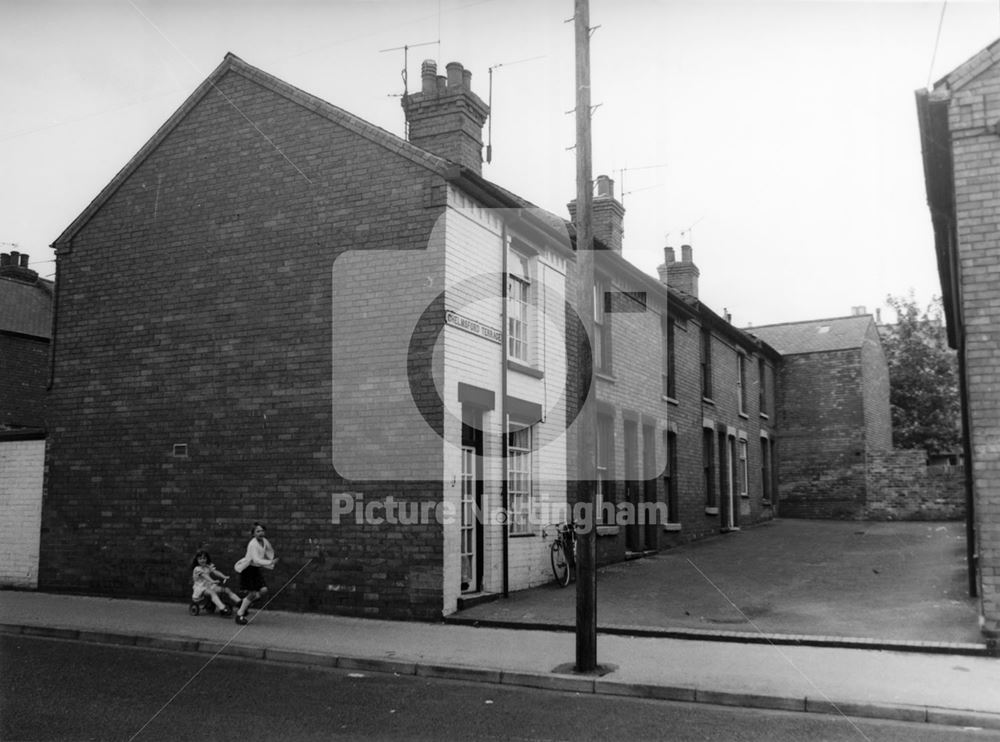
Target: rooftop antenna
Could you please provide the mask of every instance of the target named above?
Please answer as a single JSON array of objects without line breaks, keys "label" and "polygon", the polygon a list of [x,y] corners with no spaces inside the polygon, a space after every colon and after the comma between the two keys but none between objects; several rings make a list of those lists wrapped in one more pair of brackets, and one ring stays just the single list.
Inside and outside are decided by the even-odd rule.
[{"label": "rooftop antenna", "polygon": [[626,191],[625,186],[625,172],[664,168],[668,166],[665,164],[658,164],[656,165],[648,165],[629,168],[629,167],[622,168],[616,171],[619,175],[619,186],[621,194],[621,203],[624,207],[625,196],[634,193],[655,188],[662,187],[662,184]]},{"label": "rooftop antenna", "polygon": [[486,152],[486,162],[490,163],[492,159],[492,106],[493,74],[494,70],[506,66],[510,66],[544,58],[546,54],[509,62],[498,63],[488,68],[489,81],[488,88],[488,106],[490,111],[488,121],[487,141]]},{"label": "rooftop antenna", "polygon": [[702,221],[706,217],[702,216],[693,223],[687,228],[683,230],[682,229],[680,233],[682,240],[686,234],[690,240],[690,235],[694,227],[695,226]]},{"label": "rooftop antenna", "polygon": [[[432,45],[440,45],[440,39],[435,41],[425,42],[394,47],[380,50],[381,53],[403,50],[404,54],[404,61],[401,76],[404,86],[404,90],[402,94],[389,94],[390,97],[402,97],[403,100],[404,110],[408,99],[408,49]],[[405,138],[408,140],[408,117],[404,117]]]}]

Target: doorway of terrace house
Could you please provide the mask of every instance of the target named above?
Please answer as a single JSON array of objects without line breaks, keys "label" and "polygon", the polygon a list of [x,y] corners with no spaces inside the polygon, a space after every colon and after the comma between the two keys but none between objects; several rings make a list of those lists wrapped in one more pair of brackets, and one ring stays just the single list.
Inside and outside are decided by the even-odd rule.
[{"label": "doorway of terrace house", "polygon": [[483,445],[482,412],[468,405],[463,405],[461,484],[461,511],[460,534],[461,560],[461,593],[475,593],[481,591],[483,572],[483,525],[482,521],[483,475]]}]

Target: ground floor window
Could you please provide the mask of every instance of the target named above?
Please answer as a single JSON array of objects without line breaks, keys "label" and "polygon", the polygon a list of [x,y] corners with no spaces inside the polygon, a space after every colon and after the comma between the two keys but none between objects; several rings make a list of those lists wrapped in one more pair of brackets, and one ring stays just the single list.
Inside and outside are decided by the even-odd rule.
[{"label": "ground floor window", "polygon": [[531,426],[510,430],[508,437],[508,487],[510,518],[510,531],[512,535],[531,533],[532,483],[532,444],[533,432]]}]

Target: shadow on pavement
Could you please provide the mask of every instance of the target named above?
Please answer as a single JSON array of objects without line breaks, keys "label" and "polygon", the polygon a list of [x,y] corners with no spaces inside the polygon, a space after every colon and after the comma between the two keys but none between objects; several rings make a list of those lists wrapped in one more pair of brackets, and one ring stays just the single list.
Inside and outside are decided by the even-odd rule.
[{"label": "shadow on pavement", "polygon": [[[873,522],[792,520],[784,519],[661,552],[651,557],[605,566],[598,571],[598,624],[601,629],[730,631],[871,639],[886,641],[983,642],[978,623],[978,602],[969,597],[963,522]],[[510,597],[462,610],[452,618],[511,624],[574,626],[575,594],[573,583],[563,590],[552,584],[514,593]]]}]

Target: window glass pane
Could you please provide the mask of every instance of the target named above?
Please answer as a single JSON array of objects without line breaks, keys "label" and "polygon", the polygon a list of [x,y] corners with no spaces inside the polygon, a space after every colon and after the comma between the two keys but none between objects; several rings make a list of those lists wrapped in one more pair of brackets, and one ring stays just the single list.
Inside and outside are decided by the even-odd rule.
[{"label": "window glass pane", "polygon": [[530,515],[532,503],[532,428],[526,427],[510,432],[508,439],[508,492],[511,521],[509,530],[513,534],[530,533]]}]

